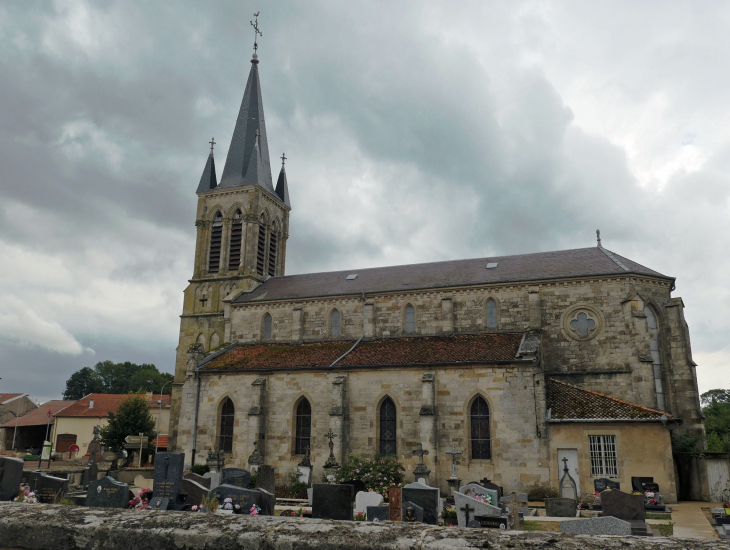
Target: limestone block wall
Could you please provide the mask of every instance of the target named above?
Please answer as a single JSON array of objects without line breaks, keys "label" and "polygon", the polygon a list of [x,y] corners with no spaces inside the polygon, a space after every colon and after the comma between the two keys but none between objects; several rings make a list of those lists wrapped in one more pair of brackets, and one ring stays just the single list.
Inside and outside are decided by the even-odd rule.
[{"label": "limestone block wall", "polygon": [[[226,396],[232,399],[236,409],[233,450],[226,462],[227,466],[248,467],[247,458],[253,451],[255,423],[251,423],[251,409],[259,403],[253,383],[265,377],[264,420],[265,432],[263,453],[267,463],[275,467],[280,477],[294,472],[301,456],[294,455],[295,415],[298,401],[305,396],[312,406],[312,461],[315,466],[315,479],[319,479],[328,453],[326,434],[330,427],[341,437],[335,440],[337,459],[341,462],[348,453],[374,455],[379,445],[379,407],[386,395],[393,399],[397,412],[397,451],[411,482],[417,461],[412,452],[420,441],[430,453],[424,460],[432,471],[430,481],[446,490],[446,480],[451,472],[451,462],[443,453],[454,444],[464,452],[459,471],[464,480],[480,479],[486,475],[513,490],[522,490],[533,484],[550,482],[547,441],[538,437],[538,426],[542,423],[541,410],[535,410],[535,396],[542,400],[542,385],[534,386],[535,365],[531,363],[507,366],[448,367],[433,370],[433,415],[421,415],[422,406],[431,402],[424,389],[423,369],[382,369],[327,372],[304,371],[271,373],[203,374],[201,384],[196,462],[203,462],[208,450],[215,447],[221,403]],[[476,394],[483,395],[490,407],[490,422],[493,451],[491,460],[471,460],[469,452],[469,408]],[[196,382],[192,377],[182,388],[182,409],[177,449],[191,456]]]}]

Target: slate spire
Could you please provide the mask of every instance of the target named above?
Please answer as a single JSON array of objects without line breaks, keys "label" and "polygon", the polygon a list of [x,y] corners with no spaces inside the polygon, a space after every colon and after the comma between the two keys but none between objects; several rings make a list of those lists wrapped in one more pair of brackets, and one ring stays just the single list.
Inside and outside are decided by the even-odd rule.
[{"label": "slate spire", "polygon": [[287,206],[291,207],[289,197],[287,181],[285,169],[285,161],[286,159],[285,154],[282,154],[282,165],[275,190],[276,194],[282,201]]},{"label": "slate spire", "polygon": [[219,187],[226,188],[248,185],[259,185],[268,191],[274,193],[272,180],[261,90],[260,85],[258,67],[258,57],[255,52],[251,61],[251,68],[243,97]]},{"label": "slate spire", "polygon": [[196,192],[197,193],[208,191],[217,187],[217,181],[214,158],[213,151],[213,147],[215,143],[214,137],[211,142],[211,149]]}]

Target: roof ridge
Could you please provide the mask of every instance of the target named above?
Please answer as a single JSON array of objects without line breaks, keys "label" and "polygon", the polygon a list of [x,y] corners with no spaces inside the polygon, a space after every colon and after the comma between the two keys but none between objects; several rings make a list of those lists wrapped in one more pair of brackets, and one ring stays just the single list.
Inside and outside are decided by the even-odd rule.
[{"label": "roof ridge", "polygon": [[552,378],[548,378],[549,381],[558,383],[575,389],[584,392],[592,394],[609,399],[622,404],[638,408],[648,412],[657,413],[667,416],[669,418],[673,418],[673,415],[666,412],[654,409],[626,401],[592,390],[584,388],[559,380]]},{"label": "roof ridge", "polygon": [[622,263],[614,256],[612,252],[604,248],[599,244],[597,248],[600,250],[610,259],[625,271],[632,271]]}]

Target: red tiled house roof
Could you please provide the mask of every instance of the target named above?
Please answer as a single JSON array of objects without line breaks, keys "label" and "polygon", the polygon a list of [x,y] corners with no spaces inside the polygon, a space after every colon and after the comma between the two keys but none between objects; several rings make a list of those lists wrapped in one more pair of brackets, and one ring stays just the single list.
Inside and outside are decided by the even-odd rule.
[{"label": "red tiled house roof", "polygon": [[[39,407],[34,409],[17,419],[17,427],[25,426],[46,425],[48,422],[48,411],[50,410],[53,415],[76,402],[73,401],[54,400],[43,404]],[[16,423],[15,419],[13,419],[1,425],[0,428],[10,428],[15,427]],[[54,424],[54,416],[51,415],[50,424]]]},{"label": "red tiled house roof", "polygon": [[4,394],[0,394],[0,405],[5,403],[19,396],[23,396],[25,394],[21,393],[8,393]]},{"label": "red tiled house roof", "polygon": [[549,421],[592,420],[660,420],[662,415],[671,419],[672,415],[667,413],[624,401],[595,391],[585,389],[557,380],[550,378],[547,385],[547,407],[549,411]]},{"label": "red tiled house roof", "polygon": [[[523,333],[489,333],[491,334],[463,335],[451,337],[426,337],[392,338],[361,342],[355,349],[336,364],[340,367],[357,367],[380,366],[503,362],[518,361],[517,356]],[[257,370],[301,368],[320,368],[329,366],[353,347],[356,341],[338,341],[295,344],[238,344],[224,352],[213,356],[201,364],[201,370]]]},{"label": "red tiled house roof", "polygon": [[[97,394],[88,395],[64,409],[55,416],[64,417],[97,417],[100,415],[105,418],[109,412],[116,412],[120,403],[132,394]],[[150,397],[146,394],[141,395],[146,398],[149,407],[154,409],[159,407],[158,401],[160,398],[159,394],[155,394]],[[165,394],[162,398],[162,404],[163,408],[169,408],[170,404],[170,396]],[[90,405],[93,400],[93,406]]]}]

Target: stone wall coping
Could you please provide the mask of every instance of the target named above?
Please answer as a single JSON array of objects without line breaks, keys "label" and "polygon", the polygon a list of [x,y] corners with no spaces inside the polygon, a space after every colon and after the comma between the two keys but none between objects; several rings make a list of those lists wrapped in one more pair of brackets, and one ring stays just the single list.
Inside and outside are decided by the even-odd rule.
[{"label": "stone wall coping", "polygon": [[453,550],[461,548],[489,548],[493,550],[552,548],[568,550],[594,550],[620,547],[625,550],[677,550],[691,548],[698,550],[730,550],[730,544],[714,540],[696,540],[655,537],[565,535],[552,532],[509,532],[487,529],[468,529],[388,522],[374,523],[237,515],[227,516],[186,512],[166,512],[123,510],[53,505],[1,503],[0,508],[0,539],[4,547],[53,550],[121,548],[133,547],[140,550],[220,548],[324,550],[344,549],[357,550],[387,550],[406,549]]}]

